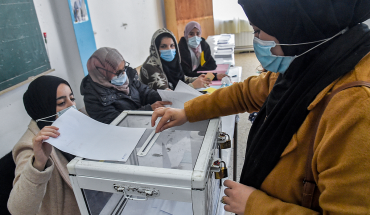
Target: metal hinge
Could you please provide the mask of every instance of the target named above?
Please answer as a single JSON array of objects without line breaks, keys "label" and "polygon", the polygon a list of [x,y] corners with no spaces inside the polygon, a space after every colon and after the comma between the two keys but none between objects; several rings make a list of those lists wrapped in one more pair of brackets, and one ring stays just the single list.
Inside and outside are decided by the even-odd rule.
[{"label": "metal hinge", "polygon": [[132,200],[146,200],[150,197],[158,197],[159,195],[159,190],[157,190],[153,188],[140,187],[136,187],[125,185],[121,185],[113,184],[113,188],[118,192],[122,192],[125,197],[126,198]]}]

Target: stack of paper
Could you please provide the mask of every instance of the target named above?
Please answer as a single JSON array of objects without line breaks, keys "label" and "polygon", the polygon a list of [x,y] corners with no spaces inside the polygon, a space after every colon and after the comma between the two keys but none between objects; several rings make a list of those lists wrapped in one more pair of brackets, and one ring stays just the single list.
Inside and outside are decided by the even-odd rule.
[{"label": "stack of paper", "polygon": [[231,38],[231,35],[229,34],[222,34],[218,40],[218,44],[228,44]]},{"label": "stack of paper", "polygon": [[220,47],[234,48],[235,46],[235,40],[234,36],[233,36],[230,34],[220,34],[222,35],[218,38],[217,42],[217,46]]},{"label": "stack of paper", "polygon": [[217,49],[214,55],[215,55],[215,58],[232,58],[232,54],[234,53],[234,48],[230,47],[217,47]]}]

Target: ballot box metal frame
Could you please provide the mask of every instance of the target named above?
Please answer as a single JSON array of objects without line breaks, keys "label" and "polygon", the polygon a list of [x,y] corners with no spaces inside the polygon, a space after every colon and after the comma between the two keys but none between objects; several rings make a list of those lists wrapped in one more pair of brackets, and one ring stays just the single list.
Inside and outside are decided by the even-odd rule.
[{"label": "ballot box metal frame", "polygon": [[[207,186],[210,186],[210,181],[214,179],[215,172],[210,170],[214,160],[219,158],[220,152],[218,148],[217,138],[221,128],[221,122],[220,118],[216,118],[208,120],[208,125],[193,170],[170,169],[144,166],[130,165],[119,163],[102,162],[89,160],[79,157],[74,158],[67,166],[72,186],[81,214],[86,215],[90,214],[83,189],[93,190],[112,193],[117,193],[117,186],[123,186],[140,187],[149,188],[152,196],[146,196],[146,198],[158,198],[166,200],[171,200],[183,202],[192,202],[193,215],[209,215],[209,204],[217,204],[216,214],[218,210],[220,196],[215,197],[216,201],[208,199],[209,192]],[[154,111],[123,111],[110,125],[117,125],[124,120],[126,116],[133,115],[142,115],[151,116]],[[192,130],[192,123],[186,123],[180,128]],[[133,200],[144,200],[142,199],[130,199]],[[223,182],[219,180],[220,185]],[[221,185],[217,189],[221,189]]]}]

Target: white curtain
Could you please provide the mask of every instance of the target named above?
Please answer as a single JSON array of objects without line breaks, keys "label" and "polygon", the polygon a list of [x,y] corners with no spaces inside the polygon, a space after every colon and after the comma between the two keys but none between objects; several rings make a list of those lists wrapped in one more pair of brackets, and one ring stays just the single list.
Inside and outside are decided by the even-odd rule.
[{"label": "white curtain", "polygon": [[245,14],[243,8],[238,4],[238,0],[213,0],[213,12],[214,20],[215,34],[229,33],[234,34],[245,32],[252,32],[253,30],[249,23],[248,19]]}]

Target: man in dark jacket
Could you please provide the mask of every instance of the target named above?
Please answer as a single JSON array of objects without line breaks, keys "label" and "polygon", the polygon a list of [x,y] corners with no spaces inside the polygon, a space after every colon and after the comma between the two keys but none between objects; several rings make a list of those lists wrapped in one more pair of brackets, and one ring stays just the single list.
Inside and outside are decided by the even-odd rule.
[{"label": "man in dark jacket", "polygon": [[84,97],[85,108],[89,116],[98,121],[109,124],[111,122],[124,110],[142,110],[151,111],[158,107],[162,107],[172,103],[168,102],[162,101],[157,91],[151,89],[146,85],[142,83],[138,80],[138,76],[136,70],[131,68],[124,60],[117,50],[109,48],[99,48],[90,58],[87,64],[89,74],[82,81],[80,88],[81,93]]}]

